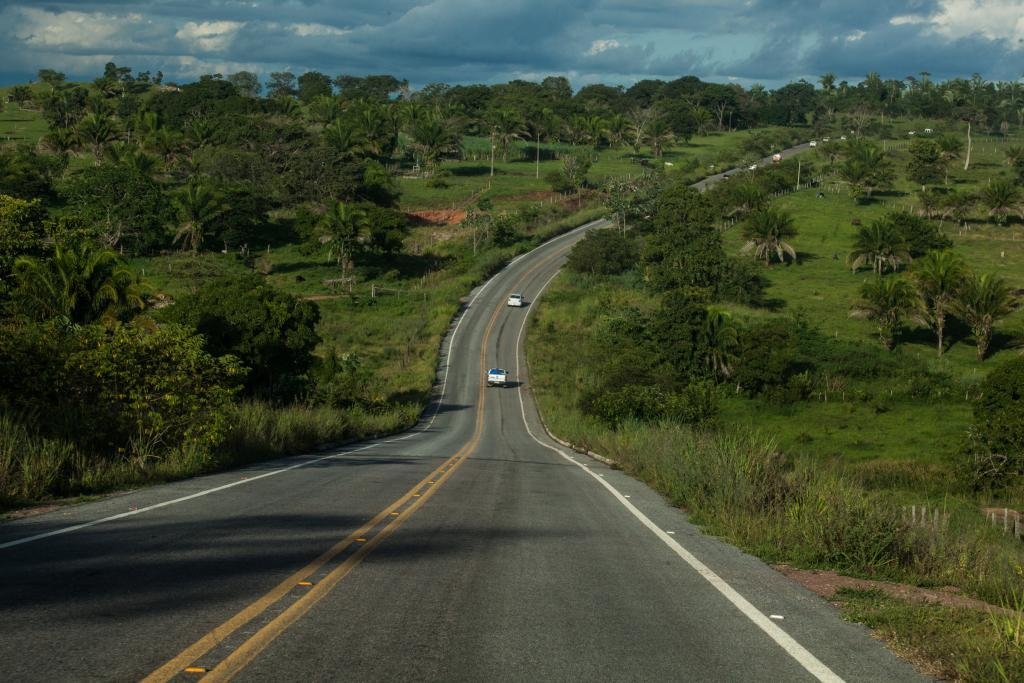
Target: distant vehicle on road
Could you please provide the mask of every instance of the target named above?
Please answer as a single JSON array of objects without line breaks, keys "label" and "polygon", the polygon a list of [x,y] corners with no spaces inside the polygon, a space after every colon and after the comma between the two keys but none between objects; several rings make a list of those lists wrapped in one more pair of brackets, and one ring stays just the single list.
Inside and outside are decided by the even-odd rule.
[{"label": "distant vehicle on road", "polygon": [[508,296],[507,302],[507,306],[520,307],[524,306],[524,301],[522,293],[513,293]]},{"label": "distant vehicle on road", "polygon": [[748,170],[752,171],[757,169],[758,165],[756,163],[749,165]]},{"label": "distant vehicle on road", "polygon": [[488,370],[487,377],[487,386],[506,386],[508,379],[507,370],[500,368],[492,368]]},{"label": "distant vehicle on road", "polygon": [[810,147],[816,147],[818,143],[817,142],[816,140],[812,140],[808,143]]}]

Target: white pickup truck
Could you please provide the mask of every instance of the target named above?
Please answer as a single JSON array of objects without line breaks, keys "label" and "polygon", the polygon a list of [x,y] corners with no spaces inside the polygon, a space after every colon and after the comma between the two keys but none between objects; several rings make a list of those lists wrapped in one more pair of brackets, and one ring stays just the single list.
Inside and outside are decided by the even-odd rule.
[{"label": "white pickup truck", "polygon": [[508,378],[507,371],[501,368],[492,368],[488,370],[487,377],[487,386],[506,386]]}]

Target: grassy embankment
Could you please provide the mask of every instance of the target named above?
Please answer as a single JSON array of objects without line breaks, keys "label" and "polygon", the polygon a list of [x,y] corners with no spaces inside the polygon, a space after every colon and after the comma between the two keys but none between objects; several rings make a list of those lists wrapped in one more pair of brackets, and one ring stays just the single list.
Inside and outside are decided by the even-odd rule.
[{"label": "grassy embankment", "polygon": [[[731,387],[722,387],[720,429],[700,435],[675,425],[628,424],[613,431],[574,409],[590,372],[580,346],[598,321],[629,304],[649,311],[656,303],[635,287],[632,278],[595,279],[562,274],[534,312],[528,343],[533,388],[553,433],[605,455],[661,491],[708,530],[769,561],[930,586],[949,586],[1012,611],[988,613],[906,603],[877,594],[848,593],[839,597],[849,617],[872,625],[903,653],[945,675],[972,680],[1024,680],[1024,549],[1018,541],[989,525],[980,510],[984,505],[1020,507],[1024,494],[1017,488],[997,495],[975,494],[959,483],[957,453],[971,419],[971,395],[988,369],[1019,352],[1016,344],[1024,328],[1024,312],[1015,313],[999,323],[1000,338],[989,359],[979,364],[968,333],[955,332],[950,348],[939,358],[931,334],[916,329],[903,336],[889,359],[897,370],[873,379],[823,378],[809,400],[780,407],[738,396]],[[771,315],[801,315],[831,340],[862,345],[864,362],[872,362],[880,348],[870,323],[847,315],[866,273],[853,274],[845,264],[854,236],[853,218],[866,224],[894,206],[912,206],[911,188],[903,186],[867,205],[856,205],[844,192],[832,193],[827,182],[824,199],[809,189],[778,197],[777,204],[792,212],[799,234],[790,240],[801,255],[797,265],[767,267],[768,297],[783,302],[781,312],[736,308],[732,313],[747,321]],[[975,270],[999,273],[1017,287],[1024,286],[1024,230],[1019,224],[1000,229],[981,221],[962,234],[951,231],[956,249]],[[968,183],[991,174],[1000,161],[1001,144],[987,139],[977,147],[971,173],[955,172],[953,178]],[[724,234],[729,250],[739,250],[742,241],[735,227]],[[928,523],[920,524],[921,508],[928,508]]]}]

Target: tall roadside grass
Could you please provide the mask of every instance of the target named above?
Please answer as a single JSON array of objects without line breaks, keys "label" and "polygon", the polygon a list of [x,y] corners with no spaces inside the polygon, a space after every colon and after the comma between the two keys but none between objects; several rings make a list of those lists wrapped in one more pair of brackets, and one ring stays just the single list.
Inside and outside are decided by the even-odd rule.
[{"label": "tall roadside grass", "polygon": [[159,482],[175,480],[273,457],[292,455],[355,439],[395,432],[413,426],[421,410],[417,404],[396,404],[372,410],[359,407],[344,410],[300,405],[277,407],[252,401],[237,404],[231,417],[232,427],[220,445],[208,450],[193,446],[132,456],[123,451],[106,454],[89,453],[72,441],[42,436],[27,423],[0,411],[0,511],[79,496],[92,495]]},{"label": "tall roadside grass", "polygon": [[[934,608],[889,601],[876,618],[919,655],[934,662],[943,675],[964,680],[1024,680],[1020,609],[1024,572],[1024,544],[992,527],[979,512],[978,501],[957,487],[949,487],[944,497],[930,503],[941,508],[940,523],[922,524],[905,513],[902,497],[917,479],[899,476],[900,492],[881,487],[875,476],[867,489],[858,464],[837,455],[827,458],[784,451],[774,433],[723,419],[714,429],[698,431],[677,423],[626,422],[613,429],[576,409],[589,375],[602,369],[586,366],[586,321],[605,293],[600,286],[579,287],[563,278],[546,294],[528,331],[527,350],[533,392],[549,430],[578,447],[612,458],[617,466],[661,492],[673,504],[685,510],[696,524],[769,562],[836,571],[849,575],[927,586],[948,586],[995,606],[991,620],[985,611],[966,617],[954,610],[940,614],[952,635],[922,643],[915,639],[929,637],[924,625],[938,613]],[[922,496],[934,497],[934,482],[922,481]],[[975,625],[958,631],[961,618]],[[848,614],[859,619],[862,612],[853,607]],[[878,467],[889,461],[877,458]]]},{"label": "tall roadside grass", "polygon": [[248,401],[237,405],[231,430],[225,440],[220,457],[223,463],[237,464],[265,459],[280,455],[290,455],[308,451],[349,440],[365,438],[398,431],[414,424],[420,411],[419,406],[411,404],[398,404],[371,411],[359,406],[345,411],[326,407],[297,405],[276,408],[260,402]]}]

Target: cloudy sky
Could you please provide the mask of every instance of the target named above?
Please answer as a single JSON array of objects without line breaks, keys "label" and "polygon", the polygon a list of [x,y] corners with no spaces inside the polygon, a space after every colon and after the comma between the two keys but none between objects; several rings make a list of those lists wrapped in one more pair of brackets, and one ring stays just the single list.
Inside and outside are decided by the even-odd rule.
[{"label": "cloudy sky", "polygon": [[110,60],[138,71],[163,71],[166,80],[185,84],[211,73],[257,72],[265,82],[272,71],[320,71],[328,75],[390,74],[418,88],[428,83],[500,83],[515,79],[538,80],[550,75],[567,76],[575,89],[590,83],[628,86],[643,78],[672,79],[691,74],[712,82],[760,83],[771,89],[804,78],[816,84],[826,71],[855,84],[870,72],[898,79],[928,71],[934,81],[980,73],[987,80],[1014,81],[1024,76],[1024,0],[552,0],[0,0],[0,84],[27,82],[43,67],[63,72],[72,80],[92,80]]}]

